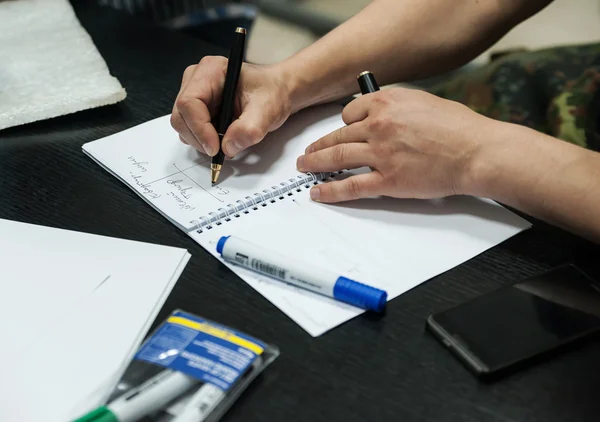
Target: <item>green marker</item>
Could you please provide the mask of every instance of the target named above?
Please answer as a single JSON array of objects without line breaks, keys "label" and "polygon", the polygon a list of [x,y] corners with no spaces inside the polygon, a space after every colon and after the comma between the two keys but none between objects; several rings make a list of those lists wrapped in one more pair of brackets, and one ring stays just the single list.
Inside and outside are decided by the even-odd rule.
[{"label": "green marker", "polygon": [[198,385],[199,381],[180,372],[170,370],[166,370],[151,378],[140,386],[129,391],[116,399],[107,405],[98,408],[76,420],[75,422],[134,422],[161,409],[173,400],[186,392],[191,388]]}]

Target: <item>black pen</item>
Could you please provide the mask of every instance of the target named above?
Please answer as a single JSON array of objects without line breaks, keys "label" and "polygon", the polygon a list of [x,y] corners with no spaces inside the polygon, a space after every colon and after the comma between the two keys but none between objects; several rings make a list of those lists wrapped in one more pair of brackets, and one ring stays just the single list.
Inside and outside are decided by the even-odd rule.
[{"label": "black pen", "polygon": [[362,95],[379,91],[379,87],[377,83],[373,74],[369,71],[365,71],[360,73],[357,77],[358,82]]},{"label": "black pen", "polygon": [[211,181],[213,185],[217,183],[223,164],[225,156],[222,147],[222,142],[224,135],[233,119],[236,92],[244,56],[245,46],[246,29],[239,27],[235,31],[235,38],[229,55],[221,106],[220,112],[216,120],[217,122],[216,128],[219,138],[219,152],[212,158],[211,169]]}]

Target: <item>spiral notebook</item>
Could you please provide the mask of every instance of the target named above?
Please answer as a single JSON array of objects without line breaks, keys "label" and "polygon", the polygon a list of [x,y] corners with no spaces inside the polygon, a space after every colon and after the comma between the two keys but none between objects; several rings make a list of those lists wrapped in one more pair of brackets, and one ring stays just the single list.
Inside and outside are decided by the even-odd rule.
[{"label": "spiral notebook", "polygon": [[[386,290],[390,300],[434,276],[448,270],[529,227],[528,222],[492,201],[470,197],[454,197],[431,201],[370,198],[337,205],[318,204],[310,200],[308,190],[312,185],[351,176],[366,169],[332,173],[302,174],[296,170],[296,159],[311,142],[343,125],[340,106],[328,105],[305,110],[293,116],[280,128],[244,154],[225,163],[220,183],[213,187],[210,182],[210,160],[179,141],[166,116],[84,145],[83,150],[98,163],[132,189],[142,198],[219,260],[215,244],[222,235],[235,235],[317,266],[338,272],[342,275]],[[234,272],[313,336],[317,336],[360,314],[361,310],[262,276],[224,262]]]}]

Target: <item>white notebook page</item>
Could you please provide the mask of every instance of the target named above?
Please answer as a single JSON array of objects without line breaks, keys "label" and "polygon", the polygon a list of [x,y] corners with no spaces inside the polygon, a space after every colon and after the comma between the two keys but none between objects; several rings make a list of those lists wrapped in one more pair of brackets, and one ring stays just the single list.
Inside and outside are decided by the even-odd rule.
[{"label": "white notebook page", "polygon": [[[296,159],[310,143],[343,125],[340,106],[326,106],[306,110],[292,117],[285,125],[239,159],[225,162],[225,177],[217,188],[209,188],[209,160],[198,156],[192,148],[181,144],[165,117],[84,146],[84,150],[102,165],[119,177],[216,257],[216,242],[221,235],[235,235],[306,261],[338,272],[349,277],[387,290],[390,299],[471,258],[528,227],[529,223],[492,201],[468,197],[457,197],[428,201],[375,198],[334,205],[317,204],[311,201],[307,189],[293,190],[292,195],[265,202],[249,212],[230,215],[208,229],[196,230],[199,219],[255,194],[299,175],[295,167]],[[360,310],[266,278],[226,263],[237,274],[312,335],[317,336],[359,314]],[[184,182],[181,172],[169,173],[173,162],[191,169],[183,175],[194,181]],[[342,178],[369,169],[360,169],[335,176]],[[183,191],[187,197],[185,205],[175,198]],[[145,170],[132,171],[142,160]]]},{"label": "white notebook page", "polygon": [[[386,290],[390,300],[428,279],[448,270],[513,235],[526,225],[521,218],[489,201],[476,198],[458,197],[435,201],[401,201],[387,198],[362,200],[342,205],[327,205],[315,203],[304,193],[262,207],[201,232],[190,232],[191,237],[220,260],[215,245],[221,236],[233,235],[250,240],[256,244],[321,268],[329,269],[349,278]],[[232,270],[312,335],[317,336],[361,313],[359,309],[271,279],[237,266],[226,263]]]},{"label": "white notebook page", "polygon": [[300,174],[296,169],[296,159],[310,143],[343,124],[338,105],[316,109],[315,113],[305,112],[294,116],[293,124],[285,125],[253,148],[233,160],[226,160],[218,184],[212,188],[210,178],[210,158],[199,154],[192,148],[180,142],[177,133],[170,127],[169,116],[165,116],[95,142],[84,145],[84,151],[101,163],[184,230],[192,230],[197,219],[226,206]]}]

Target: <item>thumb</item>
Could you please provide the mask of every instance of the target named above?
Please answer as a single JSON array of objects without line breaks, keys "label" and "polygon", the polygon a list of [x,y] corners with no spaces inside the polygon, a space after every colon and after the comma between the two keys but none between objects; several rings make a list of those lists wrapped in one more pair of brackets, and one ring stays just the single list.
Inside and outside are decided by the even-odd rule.
[{"label": "thumb", "polygon": [[225,134],[222,142],[224,151],[227,156],[232,157],[236,155],[241,151],[260,142],[267,134],[272,122],[269,119],[268,114],[260,107],[249,107],[243,111],[239,118],[232,122]]}]

